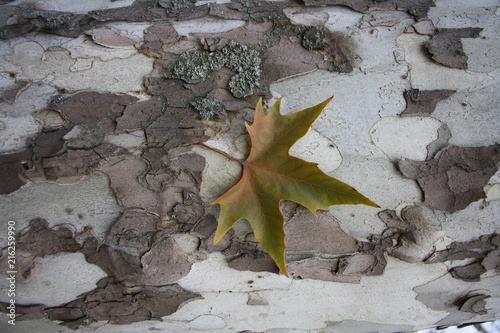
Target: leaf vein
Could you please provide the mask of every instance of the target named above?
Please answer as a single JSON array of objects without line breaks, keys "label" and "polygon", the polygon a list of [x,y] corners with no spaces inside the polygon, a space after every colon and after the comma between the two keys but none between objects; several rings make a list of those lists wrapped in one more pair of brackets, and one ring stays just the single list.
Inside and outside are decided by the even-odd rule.
[{"label": "leaf vein", "polygon": [[[250,171],[247,169],[243,171],[245,171],[248,173],[249,181],[251,187],[257,202],[258,202],[258,206],[261,213],[261,216],[263,216],[264,222],[264,224],[269,235],[272,235],[271,231],[269,228],[269,223],[267,219],[267,215],[265,214],[265,210],[263,209],[261,201],[257,193],[256,185]],[[275,241],[274,237],[270,237],[272,245],[275,250],[279,250],[279,248]]]},{"label": "leaf vein", "polygon": [[[335,190],[331,188],[327,187],[307,181],[302,178],[298,178],[294,177],[281,173],[277,172],[273,170],[267,169],[257,166],[253,164],[247,164],[250,166],[260,170],[261,171],[265,173],[273,174],[274,175],[292,180],[297,182],[302,183],[309,185],[313,187],[317,187],[322,189],[345,195],[347,193],[341,191]],[[329,176],[325,174],[320,170],[318,168],[317,172],[322,174],[339,182],[339,183],[343,183],[341,181]],[[352,186],[351,189],[353,189]]]}]

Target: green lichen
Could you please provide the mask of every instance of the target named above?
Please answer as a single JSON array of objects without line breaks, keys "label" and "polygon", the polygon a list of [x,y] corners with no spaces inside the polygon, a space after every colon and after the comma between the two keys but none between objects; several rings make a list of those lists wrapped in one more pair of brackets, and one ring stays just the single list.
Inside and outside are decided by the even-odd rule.
[{"label": "green lichen", "polygon": [[256,73],[247,72],[243,72],[230,78],[228,85],[231,92],[235,97],[240,98],[248,96],[252,94],[254,87],[259,85],[259,76],[256,75]]},{"label": "green lichen", "polygon": [[198,111],[201,116],[206,119],[210,119],[216,116],[223,114],[225,110],[222,104],[219,100],[213,98],[207,97],[197,97],[193,104],[194,108]]},{"label": "green lichen", "polygon": [[421,94],[419,89],[409,89],[411,90],[407,90],[403,93],[405,98],[409,99],[414,102],[419,102],[420,100]]},{"label": "green lichen", "polygon": [[64,25],[67,25],[71,19],[71,15],[68,13],[56,12],[46,11],[35,9],[30,8],[25,10],[22,14],[23,19],[31,19],[34,23],[47,30],[54,30],[60,28]]},{"label": "green lichen", "polygon": [[234,96],[239,98],[248,96],[253,94],[254,88],[259,86],[260,82],[261,68],[261,60],[257,51],[250,49],[246,46],[234,41],[229,41],[222,49],[212,52],[208,52],[192,51],[183,53],[178,59],[172,71],[174,77],[193,80],[205,80],[210,73],[219,69],[225,66],[238,73],[230,79],[229,85],[229,89]]},{"label": "green lichen", "polygon": [[224,61],[214,53],[210,53],[194,51],[189,51],[181,54],[174,67],[173,72],[174,76],[182,78],[188,78],[192,80],[204,80],[208,76],[209,72],[220,69],[224,65]]},{"label": "green lichen", "polygon": [[259,1],[249,1],[237,0],[236,2],[241,4],[242,8],[242,11],[248,14],[252,14],[256,12],[255,11],[254,7],[258,7],[261,6],[261,2]]},{"label": "green lichen", "polygon": [[328,42],[327,36],[325,28],[321,27],[319,28],[311,26],[303,27],[301,32],[302,38],[301,43],[303,47],[309,50],[320,49],[324,48]]},{"label": "green lichen", "polygon": [[234,96],[239,98],[251,95],[253,92],[254,87],[259,86],[260,80],[261,70],[260,68],[261,60],[257,51],[250,49],[246,46],[233,41],[230,41],[221,51],[226,59],[225,66],[239,73],[231,78],[229,84],[229,89]]},{"label": "green lichen", "polygon": [[170,3],[172,4],[172,9],[177,10],[178,10],[191,7],[194,6],[194,5],[196,1],[194,0],[174,0]]},{"label": "green lichen", "polygon": [[334,61],[332,62],[331,63],[331,68],[335,71],[342,72],[344,71],[346,66],[345,65],[344,63]]}]

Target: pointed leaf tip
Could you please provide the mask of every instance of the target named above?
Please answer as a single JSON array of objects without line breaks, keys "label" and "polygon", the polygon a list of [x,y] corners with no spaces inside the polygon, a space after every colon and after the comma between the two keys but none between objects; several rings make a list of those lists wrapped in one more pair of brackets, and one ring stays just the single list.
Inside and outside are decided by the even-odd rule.
[{"label": "pointed leaf tip", "polygon": [[322,106],[323,104],[326,108],[327,103],[328,105],[334,97],[335,96],[332,96],[326,99],[326,100],[321,103]]}]

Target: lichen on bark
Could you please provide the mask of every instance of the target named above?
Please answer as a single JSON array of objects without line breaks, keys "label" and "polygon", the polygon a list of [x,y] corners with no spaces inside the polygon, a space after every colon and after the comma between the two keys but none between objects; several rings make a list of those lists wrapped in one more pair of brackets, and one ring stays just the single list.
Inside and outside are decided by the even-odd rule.
[{"label": "lichen on bark", "polygon": [[222,49],[213,52],[191,51],[181,54],[176,62],[172,72],[173,77],[189,80],[202,81],[206,79],[211,72],[219,70],[224,66],[238,73],[231,78],[228,87],[231,92],[234,96],[239,98],[248,96],[254,93],[254,88],[260,86],[261,68],[261,60],[258,52],[247,47],[231,39]]}]

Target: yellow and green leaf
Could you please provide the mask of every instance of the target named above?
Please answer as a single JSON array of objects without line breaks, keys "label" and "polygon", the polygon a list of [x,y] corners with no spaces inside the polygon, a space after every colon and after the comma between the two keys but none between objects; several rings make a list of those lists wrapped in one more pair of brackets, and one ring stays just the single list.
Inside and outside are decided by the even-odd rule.
[{"label": "yellow and green leaf", "polygon": [[281,200],[290,200],[305,206],[315,215],[317,210],[327,210],[331,205],[348,204],[362,204],[374,207],[378,206],[349,185],[327,175],[320,170],[316,163],[311,163],[289,155],[289,150],[296,141],[304,136],[331,99],[331,98],[317,105],[298,112],[285,115],[280,115],[280,99],[275,103],[266,115],[263,110],[261,98],[258,103],[255,112],[253,125],[246,124],[251,140],[251,149],[246,161],[237,160],[242,164],[243,169],[241,177],[237,184],[212,203],[220,205],[220,213],[214,243],[217,243],[238,220],[245,219],[250,223],[256,238],[273,259],[283,274],[288,275],[285,263],[285,244],[284,219],[279,207]]}]

